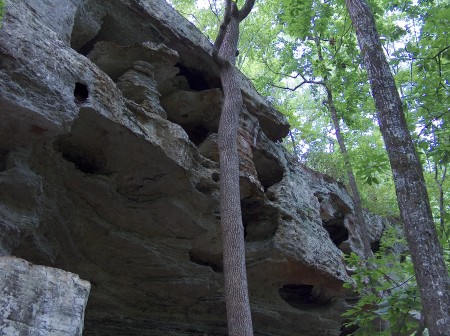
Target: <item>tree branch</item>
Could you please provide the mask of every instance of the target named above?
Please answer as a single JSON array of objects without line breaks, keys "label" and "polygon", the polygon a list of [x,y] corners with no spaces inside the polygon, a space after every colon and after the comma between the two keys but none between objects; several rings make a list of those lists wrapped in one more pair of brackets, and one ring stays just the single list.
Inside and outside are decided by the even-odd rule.
[{"label": "tree branch", "polygon": [[292,91],[296,91],[299,88],[305,84],[312,84],[325,86],[325,83],[322,81],[315,81],[309,80],[305,80],[303,81],[294,87],[293,88],[285,86],[279,86],[275,84],[271,84],[272,87],[275,87],[280,89],[284,89]]},{"label": "tree branch", "polygon": [[297,75],[294,76],[279,72],[271,68],[267,61],[263,56],[261,59],[261,60],[267,68],[271,72],[274,74],[278,75],[282,77],[288,77],[294,79],[298,78],[300,76],[303,78],[301,79],[305,79],[303,75],[301,73],[297,72]]},{"label": "tree branch", "polygon": [[225,9],[224,18],[219,28],[219,32],[214,43],[212,55],[214,59],[218,64],[222,62],[219,58],[218,53],[219,55],[219,50],[224,40],[226,33],[228,25],[231,22],[232,0],[225,0]]},{"label": "tree branch", "polygon": [[448,46],[447,46],[441,50],[434,56],[431,57],[434,58],[435,58],[439,56],[444,52],[449,49],[450,49],[450,45]]},{"label": "tree branch", "polygon": [[214,7],[213,9],[213,4],[211,0],[208,0],[210,9],[213,14],[214,14],[217,19],[218,23],[220,23],[220,20],[218,12],[220,12],[217,9],[216,1],[214,1]]},{"label": "tree branch", "polygon": [[243,6],[238,12],[238,18],[239,22],[243,21],[249,14],[251,11],[255,3],[255,0],[246,0],[245,4]]}]

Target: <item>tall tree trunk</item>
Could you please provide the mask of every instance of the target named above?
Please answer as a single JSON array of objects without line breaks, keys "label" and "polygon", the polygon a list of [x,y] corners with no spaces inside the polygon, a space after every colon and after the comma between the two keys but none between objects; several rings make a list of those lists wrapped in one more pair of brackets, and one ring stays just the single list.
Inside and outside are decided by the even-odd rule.
[{"label": "tall tree trunk", "polygon": [[[325,77],[322,84],[326,91],[327,95],[327,107],[330,113],[339,147],[342,156],[344,161],[344,165],[346,170],[353,198],[357,223],[360,229],[363,246],[364,259],[366,260],[373,255],[373,253],[370,244],[370,236],[366,221],[365,220],[360,194],[358,189],[350,160],[343,136],[341,132],[339,117],[334,104],[332,92],[327,75]],[[323,62],[324,58],[322,52],[320,38],[316,35],[314,38],[318,54],[319,61]]]},{"label": "tall tree trunk", "polygon": [[415,270],[415,274],[420,292],[426,324],[432,336],[440,336],[449,335],[450,327],[450,302],[449,279],[438,239],[425,184],[421,163],[416,153],[412,139],[408,129],[401,102],[394,79],[383,51],[376,28],[375,21],[370,9],[364,0],[346,0],[346,4],[356,31],[358,41],[366,66],[373,96],[375,101],[380,127],[388,153],[393,174],[401,216],[404,223],[404,228]]},{"label": "tall tree trunk", "polygon": [[361,233],[361,238],[363,245],[364,259],[366,260],[373,255],[370,243],[370,233],[364,216],[360,194],[357,186],[356,181],[350,161],[348,153],[342,133],[337,112],[333,102],[332,90],[327,85],[325,86],[327,94],[327,103],[331,116],[340,150],[342,156],[349,181],[350,188],[353,196],[356,217]]},{"label": "tall tree trunk", "polygon": [[243,100],[235,66],[237,47],[239,36],[239,24],[250,12],[254,4],[254,0],[247,0],[242,9],[238,10],[236,2],[230,0],[226,0],[224,19],[220,27],[219,33],[214,45],[213,56],[219,67],[224,96],[222,112],[219,125],[218,140],[220,163],[220,202],[223,245],[223,255],[225,286],[225,293],[228,327],[228,334],[232,336],[253,336],[253,331],[248,291],[245,258],[245,250],[244,231],[241,213],[239,178],[239,163],[237,147],[237,138],[239,122],[239,117],[243,104]]}]

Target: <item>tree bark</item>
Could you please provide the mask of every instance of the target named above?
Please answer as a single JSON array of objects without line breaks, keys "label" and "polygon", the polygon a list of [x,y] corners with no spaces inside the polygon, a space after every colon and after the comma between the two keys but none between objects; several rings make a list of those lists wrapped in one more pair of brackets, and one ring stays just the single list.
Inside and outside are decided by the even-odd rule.
[{"label": "tree bark", "polygon": [[439,179],[438,177],[439,173],[439,164],[435,162],[435,181],[438,187],[439,193],[439,204],[440,222],[440,226],[441,234],[446,235],[445,224],[445,213],[446,215],[444,200],[444,192],[443,185],[445,181],[447,172],[447,166],[448,165],[444,164],[442,170],[442,174]]},{"label": "tree bark", "polygon": [[[344,161],[344,165],[346,170],[353,198],[357,223],[360,229],[363,246],[364,260],[368,260],[373,254],[370,243],[370,236],[366,221],[365,220],[360,194],[357,185],[353,170],[343,136],[341,130],[339,117],[335,107],[331,88],[329,84],[329,79],[325,76],[322,84],[326,91],[327,95],[327,107],[330,113],[339,147],[342,156]],[[320,38],[315,35],[314,40],[317,48],[319,61],[323,62],[324,58],[322,52]],[[372,291],[376,294],[374,290]]]},{"label": "tree bark", "polygon": [[415,270],[415,274],[420,292],[425,320],[431,336],[443,336],[449,334],[450,326],[450,302],[449,279],[438,239],[425,184],[421,163],[416,153],[412,139],[408,129],[401,102],[389,65],[383,51],[377,31],[374,18],[365,0],[346,0],[346,4],[356,32],[360,49],[367,69],[373,97],[375,101],[380,127],[388,154],[395,184],[398,202],[406,236]]},{"label": "tree bark", "polygon": [[243,100],[235,66],[237,48],[239,36],[239,24],[250,12],[254,4],[254,0],[247,0],[242,9],[238,10],[236,2],[230,0],[226,0],[226,5],[224,19],[220,27],[219,34],[214,44],[213,57],[219,67],[224,96],[221,118],[219,123],[218,140],[220,163],[220,201],[223,249],[223,256],[225,287],[225,294],[228,328],[228,334],[232,336],[253,336],[253,331],[248,291],[245,257],[245,250],[244,231],[241,213],[239,178],[239,161],[237,147],[237,138],[239,122],[239,117],[243,104]]},{"label": "tree bark", "polygon": [[331,116],[340,150],[344,161],[344,165],[348,176],[350,188],[353,196],[356,218],[358,222],[361,233],[361,240],[363,244],[364,259],[366,260],[374,255],[373,254],[370,243],[370,234],[364,215],[360,194],[357,185],[353,170],[343,136],[342,135],[337,112],[333,102],[332,90],[326,85],[327,99],[327,103]]}]

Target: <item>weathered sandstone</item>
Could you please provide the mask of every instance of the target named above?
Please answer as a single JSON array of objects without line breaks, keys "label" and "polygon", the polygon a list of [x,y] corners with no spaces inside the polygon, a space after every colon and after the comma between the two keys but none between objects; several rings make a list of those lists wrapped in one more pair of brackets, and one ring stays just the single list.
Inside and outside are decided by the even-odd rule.
[{"label": "weathered sandstone", "polygon": [[[218,193],[219,172],[216,134],[222,98],[218,71],[211,57],[211,45],[199,31],[162,0],[7,0],[3,26],[0,30],[0,253],[77,274],[92,285],[85,318],[84,335],[226,335]],[[241,156],[241,192],[246,241],[250,295],[256,335],[339,335],[341,320],[339,316],[345,306],[342,284],[347,278],[342,252],[361,251],[360,232],[354,228],[353,203],[345,189],[334,180],[299,165],[287,154],[280,142],[290,129],[285,118],[261,97],[245,77],[241,76],[244,105],[238,142]],[[377,218],[371,220],[373,241],[378,241],[384,224]],[[74,308],[70,313],[75,322],[82,317],[82,310]],[[60,273],[63,291],[65,273]]]},{"label": "weathered sandstone", "polygon": [[33,265],[22,259],[11,257],[0,257],[0,335],[66,336],[73,335],[81,336],[83,328],[83,319],[90,288],[90,284],[86,281],[81,280],[78,276],[55,268]]}]

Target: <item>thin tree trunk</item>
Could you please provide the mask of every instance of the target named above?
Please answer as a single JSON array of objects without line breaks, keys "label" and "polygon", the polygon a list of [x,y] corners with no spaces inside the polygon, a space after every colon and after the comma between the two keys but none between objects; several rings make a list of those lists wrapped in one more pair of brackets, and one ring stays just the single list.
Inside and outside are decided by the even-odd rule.
[{"label": "thin tree trunk", "polygon": [[404,223],[404,228],[415,270],[416,277],[421,296],[425,320],[431,336],[448,336],[450,328],[450,302],[449,279],[435,227],[423,175],[422,167],[417,155],[408,129],[401,102],[394,80],[380,42],[373,16],[365,0],[346,0],[346,4],[356,31],[358,41],[365,63],[378,115],[379,124],[390,160],[401,216]]},{"label": "thin tree trunk", "polygon": [[224,99],[219,126],[218,137],[220,164],[220,199],[223,251],[226,308],[227,310],[228,334],[232,336],[253,336],[253,331],[248,292],[245,258],[245,250],[244,231],[241,213],[239,181],[239,163],[237,147],[237,137],[240,113],[243,105],[243,100],[235,66],[236,54],[239,35],[239,23],[246,17],[253,7],[254,0],[247,0],[242,9],[238,10],[236,2],[230,0],[226,0],[226,6],[224,19],[214,46],[213,56],[220,69],[220,74],[224,95]]},{"label": "thin tree trunk", "polygon": [[[360,194],[356,182],[352,166],[350,162],[348,153],[342,133],[339,121],[339,117],[334,104],[333,99],[332,91],[329,85],[329,80],[325,76],[323,85],[327,94],[327,106],[331,116],[341,154],[343,158],[345,167],[349,181],[349,183],[353,197],[356,217],[361,234],[361,239],[363,246],[364,259],[366,260],[373,255],[373,253],[370,244],[370,236],[366,221],[364,216]],[[314,40],[318,51],[318,58],[322,63],[324,60],[322,53],[320,40],[318,36],[314,36]]]},{"label": "thin tree trunk", "polygon": [[289,131],[289,133],[291,140],[293,148],[293,153],[295,157],[297,162],[299,162],[301,161],[296,147],[297,145],[293,134],[292,131]]},{"label": "thin tree trunk", "polygon": [[[326,85],[328,108],[330,112],[335,130],[337,139],[342,156],[344,160],[345,169],[346,169],[350,187],[353,197],[356,217],[361,234],[361,240],[363,244],[363,249],[365,264],[368,269],[373,269],[373,267],[367,260],[374,255],[370,244],[370,233],[364,216],[361,199],[348,153],[341,131],[338,114],[333,103],[332,90]],[[378,327],[379,331],[385,330],[389,328],[389,322],[378,317],[373,321],[373,325]],[[374,286],[370,286],[369,290],[378,297],[382,297],[382,294],[376,290]]]},{"label": "thin tree trunk", "polygon": [[327,104],[330,112],[341,154],[343,158],[345,167],[349,181],[349,183],[353,197],[355,212],[361,233],[361,238],[363,245],[364,258],[366,260],[372,256],[373,254],[370,243],[370,236],[368,227],[364,216],[360,194],[356,182],[351,163],[350,162],[348,153],[341,130],[337,112],[333,102],[332,90],[326,85],[327,97]]},{"label": "thin tree trunk", "polygon": [[439,165],[435,162],[435,181],[438,187],[439,193],[439,201],[440,223],[440,227],[441,233],[446,235],[445,226],[445,215],[446,213],[444,203],[444,194],[443,185],[445,181],[447,171],[447,167],[445,164],[444,166],[442,174],[439,180],[438,176],[439,174],[438,172],[439,168],[438,170]]}]

